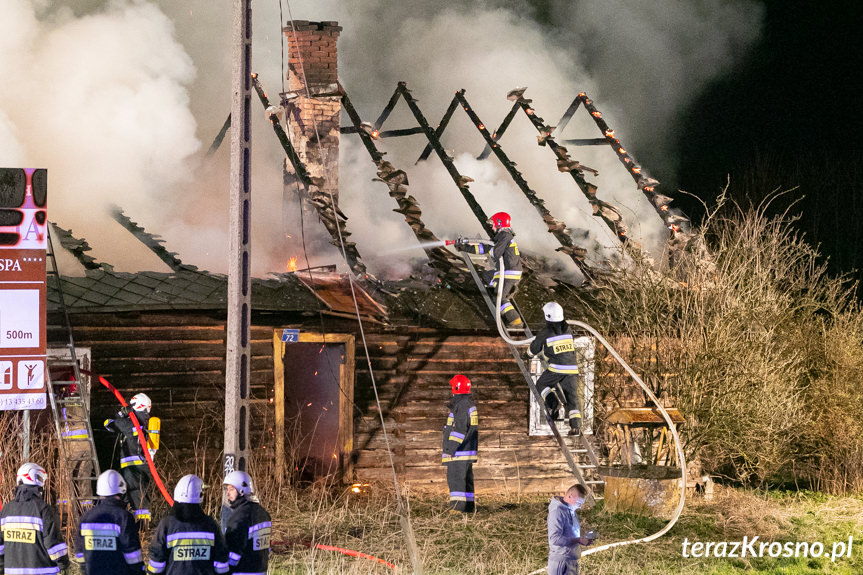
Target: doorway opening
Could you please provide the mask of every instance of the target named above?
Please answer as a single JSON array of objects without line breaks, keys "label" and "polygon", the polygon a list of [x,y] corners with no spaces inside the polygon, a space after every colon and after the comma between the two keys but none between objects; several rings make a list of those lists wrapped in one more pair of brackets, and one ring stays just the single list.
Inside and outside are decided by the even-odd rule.
[{"label": "doorway opening", "polygon": [[350,479],[353,430],[352,414],[354,365],[354,336],[342,334],[299,333],[295,330],[275,330],[274,338],[276,460],[293,482],[308,483],[324,478],[340,476],[346,480]]}]

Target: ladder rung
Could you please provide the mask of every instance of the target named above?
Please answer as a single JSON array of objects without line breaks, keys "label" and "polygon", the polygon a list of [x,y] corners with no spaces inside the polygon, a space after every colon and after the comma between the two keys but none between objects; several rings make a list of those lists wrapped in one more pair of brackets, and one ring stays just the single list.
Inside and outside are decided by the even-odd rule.
[{"label": "ladder rung", "polygon": [[596,469],[597,467],[596,465],[590,464],[586,464],[578,466],[582,469]]},{"label": "ladder rung", "polygon": [[48,360],[48,364],[49,368],[56,366],[62,367],[67,366],[71,367],[78,363],[70,358],[66,359],[67,358],[59,358],[55,359],[53,358]]},{"label": "ladder rung", "polygon": [[589,480],[584,482],[587,484],[596,485],[604,485],[606,482],[602,480]]},{"label": "ladder rung", "polygon": [[51,384],[53,386],[60,386],[75,385],[79,385],[81,382],[77,380],[73,380],[53,381],[52,379]]}]

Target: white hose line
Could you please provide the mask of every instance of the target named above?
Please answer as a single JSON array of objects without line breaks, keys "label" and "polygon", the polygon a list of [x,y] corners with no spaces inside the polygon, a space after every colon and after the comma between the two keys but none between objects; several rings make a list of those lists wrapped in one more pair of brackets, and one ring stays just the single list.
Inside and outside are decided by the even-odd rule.
[{"label": "white hose line", "polygon": [[672,518],[662,529],[655,533],[642,538],[611,543],[583,550],[581,556],[585,556],[615,547],[638,543],[648,542],[657,539],[669,531],[679,519],[685,504],[686,482],[686,466],[685,457],[680,439],[671,417],[650,389],[644,383],[641,379],[620,356],[608,342],[592,327],[582,322],[570,320],[568,324],[580,327],[588,331],[601,342],[612,355],[626,370],[630,375],[640,386],[660,411],[670,431],[675,442],[676,450],[681,469],[681,494],[679,502]]},{"label": "white hose line", "polygon": [[[582,557],[612,548],[633,544],[649,542],[658,538],[665,534],[675,525],[681,514],[685,504],[686,482],[686,463],[681,441],[670,415],[660,403],[658,399],[649,388],[602,335],[586,323],[573,320],[567,320],[567,324],[583,328],[588,331],[600,342],[639,385],[658,408],[670,431],[674,440],[677,454],[681,469],[681,496],[672,518],[662,529],[646,537],[630,540],[616,542],[586,549],[581,552]],[[499,333],[506,343],[516,346],[528,346],[536,337],[523,340],[513,340],[508,337],[502,325],[500,310],[501,305],[505,270],[502,256],[499,260],[499,271],[495,315],[496,322]],[[529,574],[534,575],[544,572],[545,567]]]},{"label": "white hose line", "polygon": [[534,341],[535,337],[523,340],[513,340],[509,338],[502,324],[500,309],[502,301],[502,296],[505,270],[503,256],[499,260],[499,274],[497,288],[496,290],[497,294],[495,312],[495,317],[497,328],[502,339],[510,345],[517,346],[528,346]]}]

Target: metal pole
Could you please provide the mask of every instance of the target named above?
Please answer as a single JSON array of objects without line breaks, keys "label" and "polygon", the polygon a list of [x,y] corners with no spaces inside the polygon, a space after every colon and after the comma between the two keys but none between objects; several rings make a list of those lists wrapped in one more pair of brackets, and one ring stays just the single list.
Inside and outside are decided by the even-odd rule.
[{"label": "metal pole", "polygon": [[[223,469],[226,474],[234,470],[246,470],[248,457],[250,340],[251,289],[250,265],[251,251],[250,235],[251,197],[251,129],[249,112],[251,96],[251,0],[234,0],[232,26],[232,120],[231,143],[229,247],[226,359],[225,424]],[[226,506],[223,505],[222,521],[227,522]]]},{"label": "metal pole", "polygon": [[28,462],[30,455],[30,425],[31,417],[30,410],[24,410],[22,416],[22,429],[21,433],[22,447],[22,462]]}]

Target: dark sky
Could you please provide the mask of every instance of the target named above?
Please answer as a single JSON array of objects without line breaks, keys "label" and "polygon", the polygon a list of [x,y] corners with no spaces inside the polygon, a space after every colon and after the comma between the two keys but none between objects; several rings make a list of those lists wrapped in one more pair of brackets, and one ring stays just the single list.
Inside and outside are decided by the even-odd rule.
[{"label": "dark sky", "polygon": [[[787,198],[803,198],[793,209],[801,214],[800,228],[830,259],[831,271],[845,273],[855,272],[855,277],[863,279],[863,209],[863,104],[860,86],[863,67],[863,28],[861,22],[862,3],[850,1],[789,1],[767,0],[764,35],[744,64],[706,90],[689,109],[679,139],[680,166],[676,178],[676,187],[696,193],[709,203],[731,175],[730,195],[741,203],[759,202],[770,190],[800,187]],[[693,217],[704,211],[695,203],[678,197],[678,203]],[[666,183],[675,176],[665,174]]]}]

